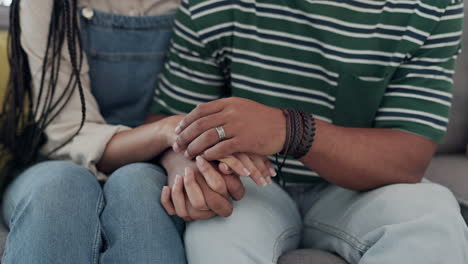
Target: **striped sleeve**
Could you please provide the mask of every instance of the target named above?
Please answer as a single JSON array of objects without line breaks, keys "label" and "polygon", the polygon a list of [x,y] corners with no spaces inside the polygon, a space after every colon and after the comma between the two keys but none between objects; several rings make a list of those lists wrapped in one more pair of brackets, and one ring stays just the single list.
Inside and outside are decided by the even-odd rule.
[{"label": "striped sleeve", "polygon": [[463,18],[463,1],[452,1],[452,4],[448,6],[431,34],[417,52],[397,69],[388,86],[382,103],[378,111],[375,122],[375,127],[382,128],[392,128],[402,130],[425,137],[439,143],[444,137],[448,124],[448,120],[451,104],[453,84],[453,77],[456,59],[461,49],[461,41]]},{"label": "striped sleeve", "polygon": [[196,29],[191,14],[189,7],[189,0],[183,0],[176,15],[174,27],[174,32],[166,61],[158,84],[155,90],[154,99],[151,109],[152,113],[169,115],[178,114],[184,114],[190,112],[196,105],[218,99],[223,95],[225,84],[225,80],[224,75],[214,58],[209,55],[209,51],[202,42]]}]

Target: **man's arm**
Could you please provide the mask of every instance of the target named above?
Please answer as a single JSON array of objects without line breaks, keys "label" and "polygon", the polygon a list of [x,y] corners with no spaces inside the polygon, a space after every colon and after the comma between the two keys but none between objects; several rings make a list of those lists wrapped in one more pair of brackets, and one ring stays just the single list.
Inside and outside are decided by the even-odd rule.
[{"label": "man's arm", "polygon": [[388,129],[369,129],[340,127],[318,120],[316,121],[317,131],[316,138],[310,151],[301,160],[305,166],[314,170],[327,180],[339,186],[350,189],[361,190],[370,189],[389,184],[402,183],[415,183],[420,181],[436,149],[436,143],[420,136],[403,131]]},{"label": "man's arm", "polygon": [[[421,136],[400,130],[381,128],[347,128],[316,120],[316,136],[311,149],[301,161],[309,168],[318,172],[320,176],[337,185],[350,189],[363,190],[375,188],[383,185],[397,183],[412,183],[420,181],[436,147],[436,143]],[[285,144],[286,126],[285,116],[281,110],[273,108],[243,98],[228,98],[203,105],[187,115],[182,124],[182,131],[177,140],[178,148],[186,150],[191,155],[197,155],[201,152],[209,160],[216,159],[234,152],[250,152],[262,154],[272,154],[280,152]],[[213,142],[207,141],[193,140],[210,127],[218,125],[217,121],[222,122],[229,128],[230,139],[219,143],[210,148]],[[211,112],[222,117],[218,121]],[[202,120],[210,120],[215,123],[206,123]],[[217,141],[216,134],[211,139]]]}]

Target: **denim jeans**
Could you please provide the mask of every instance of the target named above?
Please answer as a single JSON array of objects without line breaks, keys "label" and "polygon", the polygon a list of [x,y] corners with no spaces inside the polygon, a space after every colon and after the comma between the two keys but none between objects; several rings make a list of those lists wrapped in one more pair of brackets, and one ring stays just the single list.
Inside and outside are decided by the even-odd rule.
[{"label": "denim jeans", "polygon": [[351,264],[468,264],[468,229],[460,213],[459,205],[450,191],[444,187],[430,182],[392,185],[365,192],[350,191],[322,181],[301,190],[296,188],[288,193],[277,185],[258,187],[246,178],[246,195],[243,200],[235,202],[233,214],[230,218],[216,218],[205,221],[196,221],[188,224],[185,233],[185,243],[188,262],[192,264],[254,264],[275,263],[282,254],[297,247],[322,249],[339,255]]},{"label": "denim jeans", "polygon": [[51,264],[55,263],[68,264],[101,263],[105,264],[132,263],[162,263],[186,263],[182,239],[183,223],[180,219],[168,216],[159,201],[162,188],[166,182],[166,177],[162,169],[151,164],[137,163],[125,166],[114,172],[102,187],[95,177],[85,169],[69,162],[57,161],[49,161],[37,165],[22,173],[7,190],[3,207],[4,219],[10,230],[2,263],[7,264]]}]

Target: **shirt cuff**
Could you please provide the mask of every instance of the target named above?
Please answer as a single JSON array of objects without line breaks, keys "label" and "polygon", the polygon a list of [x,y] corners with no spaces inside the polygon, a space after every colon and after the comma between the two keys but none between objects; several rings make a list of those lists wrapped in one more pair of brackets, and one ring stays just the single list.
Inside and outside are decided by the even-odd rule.
[{"label": "shirt cuff", "polygon": [[[86,123],[83,128],[77,136],[75,136],[71,142],[51,155],[51,159],[69,160],[74,162],[91,171],[98,179],[103,180],[108,176],[101,172],[99,172],[96,166],[100,160],[105,150],[108,143],[115,134],[124,131],[131,130],[131,128],[124,126],[115,126],[104,124]],[[56,140],[50,138],[44,149],[45,151],[52,150],[54,145],[58,145],[58,141],[64,142],[67,138],[62,137],[61,140],[56,139]],[[71,133],[62,133],[66,135]]]}]

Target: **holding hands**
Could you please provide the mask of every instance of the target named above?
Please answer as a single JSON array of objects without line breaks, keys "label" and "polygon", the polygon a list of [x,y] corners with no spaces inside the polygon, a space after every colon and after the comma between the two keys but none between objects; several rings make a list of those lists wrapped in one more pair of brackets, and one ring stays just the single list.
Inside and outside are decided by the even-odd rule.
[{"label": "holding hands", "polygon": [[[244,194],[244,188],[239,176],[249,176],[256,180],[257,185],[264,186],[272,182],[271,177],[271,171],[274,170],[271,164],[266,158],[256,155],[238,154],[239,159],[233,156],[224,159],[216,165],[215,163],[209,162],[200,156],[197,157],[196,162],[190,161],[179,154],[172,152],[167,154],[163,159],[163,163],[168,171],[169,177],[169,186],[164,187],[161,197],[161,202],[169,215],[176,215],[187,221],[208,219],[218,215],[226,217],[231,215],[233,209],[229,199],[241,200]],[[181,165],[185,166],[184,173],[180,172]],[[248,162],[248,170],[241,161]]]},{"label": "holding hands", "polygon": [[[173,156],[174,166],[165,167],[169,174],[169,185],[163,189],[161,201],[167,212],[171,215],[177,215],[187,221],[210,218],[217,215],[228,217],[232,212],[233,208],[229,199],[241,200],[245,189],[239,177],[250,177],[257,185],[262,186],[272,183],[271,177],[276,176],[275,168],[265,156],[280,152],[284,145],[286,134],[286,120],[281,110],[269,107],[250,100],[239,98],[227,98],[200,105],[178,123],[175,134],[171,139],[174,152],[165,155]],[[176,119],[181,120],[182,116]]]}]

